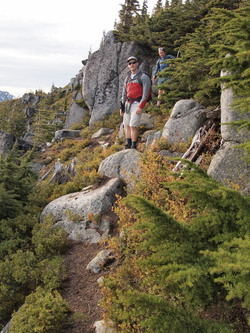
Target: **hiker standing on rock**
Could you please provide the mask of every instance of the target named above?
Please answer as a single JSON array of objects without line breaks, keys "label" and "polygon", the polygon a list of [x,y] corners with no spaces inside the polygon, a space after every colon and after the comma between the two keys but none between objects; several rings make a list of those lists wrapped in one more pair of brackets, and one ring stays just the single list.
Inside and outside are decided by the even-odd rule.
[{"label": "hiker standing on rock", "polygon": [[[156,80],[156,77],[157,73],[162,71],[163,70],[168,67],[168,64],[166,62],[167,59],[174,59],[175,57],[169,54],[166,54],[166,52],[164,48],[160,47],[159,49],[158,47],[158,53],[160,57],[157,61],[156,64],[153,74],[152,79],[153,84]],[[158,89],[158,97],[157,106],[159,106],[161,102],[160,99],[161,96],[164,92],[164,90],[160,89]],[[162,84],[168,79],[166,78],[162,77],[164,78],[158,78],[157,83],[158,86]]]},{"label": "hiker standing on rock", "polygon": [[128,67],[130,71],[124,82],[124,85],[122,94],[120,114],[123,116],[123,123],[125,130],[126,140],[125,149],[133,148],[136,149],[140,122],[141,117],[143,109],[148,99],[151,95],[151,80],[149,76],[138,69],[139,65],[138,59],[135,56],[131,56],[127,59]]}]

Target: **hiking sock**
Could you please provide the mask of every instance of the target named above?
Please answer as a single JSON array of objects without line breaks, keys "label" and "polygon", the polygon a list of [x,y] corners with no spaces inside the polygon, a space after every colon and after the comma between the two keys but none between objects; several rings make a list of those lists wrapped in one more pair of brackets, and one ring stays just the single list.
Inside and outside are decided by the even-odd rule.
[{"label": "hiking sock", "polygon": [[137,147],[137,141],[132,141],[132,146],[130,147],[136,149]]},{"label": "hiking sock", "polygon": [[132,142],[131,138],[126,138],[126,142],[125,147],[127,149],[131,148]]}]

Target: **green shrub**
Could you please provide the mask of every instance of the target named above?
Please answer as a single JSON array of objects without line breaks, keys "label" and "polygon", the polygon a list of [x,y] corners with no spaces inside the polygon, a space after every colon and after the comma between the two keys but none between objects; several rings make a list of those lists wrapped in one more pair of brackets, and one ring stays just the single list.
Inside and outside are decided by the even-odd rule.
[{"label": "green shrub", "polygon": [[[109,241],[109,245],[121,260],[115,272],[105,279],[103,291],[104,295],[103,304],[109,318],[117,324],[120,332],[157,332],[162,333],[197,332],[244,332],[243,326],[247,324],[243,307],[249,310],[249,294],[248,290],[249,268],[248,262],[249,240],[246,236],[249,224],[250,200],[235,190],[224,187],[192,163],[187,162],[188,166],[181,171],[181,179],[178,173],[172,174],[167,172],[166,164],[162,163],[162,159],[152,152],[146,154],[147,158],[142,158],[142,163],[151,168],[141,167],[141,177],[133,191],[140,195],[129,195],[118,202],[115,211],[119,217],[119,236]],[[211,314],[216,306],[224,310],[218,311],[215,319]],[[237,312],[236,319],[231,319]]]},{"label": "green shrub", "polygon": [[13,316],[10,327],[9,333],[48,333],[52,331],[56,331],[60,332],[60,328],[62,328],[67,316],[68,311],[68,307],[66,303],[57,291],[49,291],[42,289],[40,286],[36,291],[36,292],[27,296],[26,300],[24,304]]},{"label": "green shrub", "polygon": [[43,223],[38,224],[34,227],[33,232],[32,242],[35,247],[35,252],[37,256],[41,259],[48,258],[61,254],[66,248],[67,243],[66,239],[67,233],[62,227],[55,227],[53,219],[51,216],[45,216]]}]

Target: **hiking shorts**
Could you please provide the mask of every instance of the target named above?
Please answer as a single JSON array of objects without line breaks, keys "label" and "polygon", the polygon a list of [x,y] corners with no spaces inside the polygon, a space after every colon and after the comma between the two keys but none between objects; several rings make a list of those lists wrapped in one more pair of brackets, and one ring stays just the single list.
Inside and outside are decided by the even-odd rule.
[{"label": "hiking shorts", "polygon": [[133,127],[139,127],[142,113],[140,114],[136,114],[136,110],[138,109],[139,103],[139,102],[134,101],[136,102],[130,103],[126,102],[125,107],[125,112],[123,116],[123,123],[124,127],[128,126]]}]

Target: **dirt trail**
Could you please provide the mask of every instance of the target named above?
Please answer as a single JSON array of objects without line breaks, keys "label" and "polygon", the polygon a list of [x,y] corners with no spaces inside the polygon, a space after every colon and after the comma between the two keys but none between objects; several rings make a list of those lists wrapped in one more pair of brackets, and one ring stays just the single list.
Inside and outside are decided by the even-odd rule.
[{"label": "dirt trail", "polygon": [[95,321],[102,319],[102,313],[101,309],[98,305],[101,295],[100,288],[96,280],[103,274],[94,274],[85,269],[87,265],[96,255],[101,249],[100,244],[88,244],[80,242],[70,241],[68,250],[65,255],[67,275],[67,279],[63,284],[61,294],[68,304],[72,313],[68,327],[63,330],[62,333],[92,333],[95,331],[92,326]]}]

